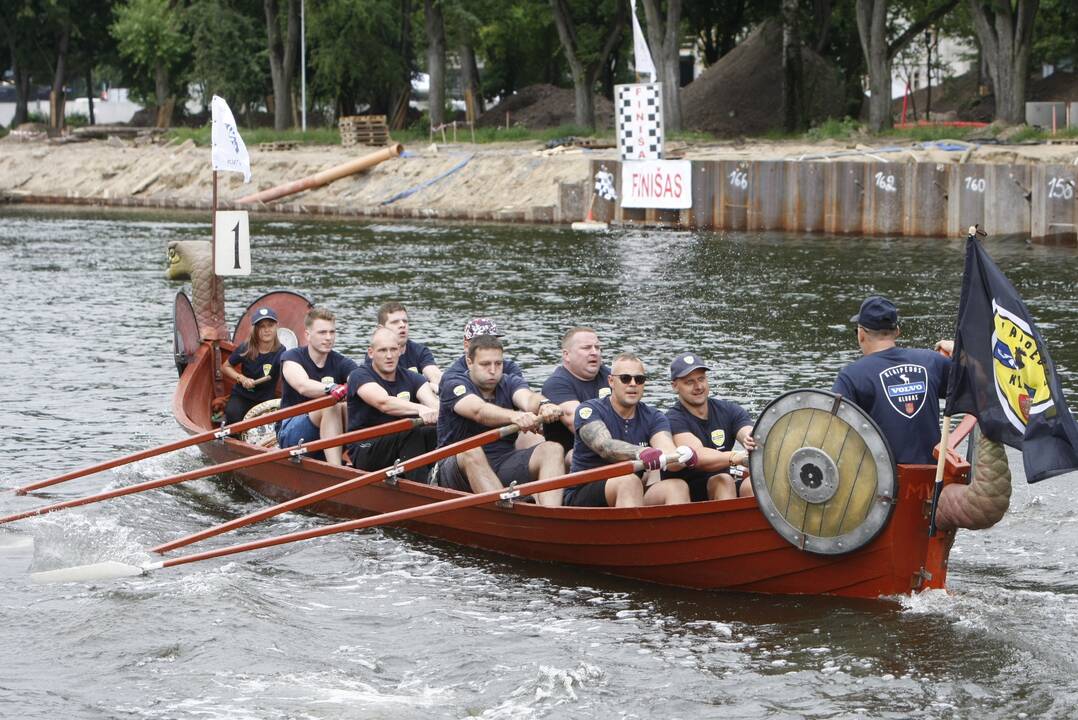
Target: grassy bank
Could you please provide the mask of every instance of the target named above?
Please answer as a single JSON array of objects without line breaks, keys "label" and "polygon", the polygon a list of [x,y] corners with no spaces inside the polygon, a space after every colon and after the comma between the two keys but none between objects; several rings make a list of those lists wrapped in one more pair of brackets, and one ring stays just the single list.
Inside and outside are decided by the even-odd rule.
[{"label": "grassy bank", "polygon": [[[749,137],[742,140],[786,141],[808,143],[824,141],[855,142],[864,144],[930,142],[944,140],[988,141],[1013,144],[1042,142],[1053,139],[1078,139],[1078,127],[1059,131],[1053,136],[1049,131],[1027,126],[958,127],[941,125],[914,126],[895,128],[879,133],[871,133],[859,122],[847,118],[843,120],[829,120],[803,133],[774,132],[755,138]],[[521,127],[475,129],[474,134],[465,127],[457,127],[455,142],[473,142],[484,144],[503,142],[547,142],[572,136],[594,138],[612,142],[616,139],[613,130],[593,130],[571,126],[534,130]],[[314,145],[340,145],[340,137],[337,128],[312,128],[305,132],[298,130],[277,131],[269,128],[240,128],[247,146],[256,147],[261,143],[286,142]],[[435,142],[454,142],[453,129],[432,134],[422,129],[405,129],[390,133],[393,140],[413,147]],[[199,128],[176,128],[169,131],[168,137],[178,143],[191,139],[198,146],[210,145],[210,127]],[[701,132],[685,131],[668,135],[668,141],[705,143],[729,140]]]}]

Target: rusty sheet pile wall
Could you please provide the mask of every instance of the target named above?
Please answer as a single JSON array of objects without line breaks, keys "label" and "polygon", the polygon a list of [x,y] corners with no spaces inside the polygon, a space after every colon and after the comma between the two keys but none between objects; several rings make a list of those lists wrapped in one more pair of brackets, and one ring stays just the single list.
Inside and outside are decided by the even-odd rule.
[{"label": "rusty sheet pile wall", "polygon": [[[856,162],[755,161],[693,161],[692,208],[680,211],[624,209],[618,203],[596,203],[597,219],[617,224],[637,224],[719,230],[818,232],[837,234],[938,237],[960,234],[971,224],[980,224],[993,234],[1029,235],[1035,241],[1075,241],[1078,219],[1078,165],[1028,165]],[[620,198],[620,168],[618,162],[594,161],[593,172],[603,165],[613,172]]]}]

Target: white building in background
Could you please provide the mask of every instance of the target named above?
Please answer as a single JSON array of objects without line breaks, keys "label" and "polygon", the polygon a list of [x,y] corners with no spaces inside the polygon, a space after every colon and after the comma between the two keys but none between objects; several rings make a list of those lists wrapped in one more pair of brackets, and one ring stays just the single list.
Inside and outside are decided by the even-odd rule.
[{"label": "white building in background", "polygon": [[[127,123],[143,106],[130,100],[127,88],[112,88],[94,99],[95,124],[108,124]],[[5,83],[0,90],[0,125],[9,126],[14,117],[16,104],[14,87]],[[89,100],[84,97],[68,98],[65,104],[65,117],[76,115],[89,116]],[[28,112],[48,118],[50,112],[49,101],[47,97],[34,99],[28,101]]]}]

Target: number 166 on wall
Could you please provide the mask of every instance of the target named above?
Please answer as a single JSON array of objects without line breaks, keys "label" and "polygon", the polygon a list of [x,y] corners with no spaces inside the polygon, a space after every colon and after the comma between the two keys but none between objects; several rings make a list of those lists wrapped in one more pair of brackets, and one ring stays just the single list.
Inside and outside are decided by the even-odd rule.
[{"label": "number 166 on wall", "polygon": [[251,269],[248,211],[217,211],[215,218],[215,255],[214,264],[216,276],[229,276],[250,275]]}]

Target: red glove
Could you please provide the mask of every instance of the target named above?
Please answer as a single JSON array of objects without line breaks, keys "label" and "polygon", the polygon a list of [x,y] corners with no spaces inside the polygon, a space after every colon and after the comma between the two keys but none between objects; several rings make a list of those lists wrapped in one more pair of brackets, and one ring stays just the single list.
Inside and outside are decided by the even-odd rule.
[{"label": "red glove", "polygon": [[326,393],[333,396],[338,401],[345,398],[348,393],[348,389],[347,384],[334,384],[326,386]]},{"label": "red glove", "polygon": [[647,447],[640,450],[637,454],[637,459],[643,463],[646,469],[651,470],[660,470],[666,468],[666,459],[662,451],[656,448]]}]

